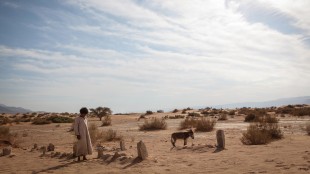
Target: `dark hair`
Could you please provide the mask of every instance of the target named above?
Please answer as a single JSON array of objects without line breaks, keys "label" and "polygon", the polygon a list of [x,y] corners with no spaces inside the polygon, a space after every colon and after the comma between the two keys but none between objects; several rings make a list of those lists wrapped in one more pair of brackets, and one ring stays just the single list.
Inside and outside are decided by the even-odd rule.
[{"label": "dark hair", "polygon": [[82,107],[80,110],[80,114],[88,114],[88,109],[86,107]]}]

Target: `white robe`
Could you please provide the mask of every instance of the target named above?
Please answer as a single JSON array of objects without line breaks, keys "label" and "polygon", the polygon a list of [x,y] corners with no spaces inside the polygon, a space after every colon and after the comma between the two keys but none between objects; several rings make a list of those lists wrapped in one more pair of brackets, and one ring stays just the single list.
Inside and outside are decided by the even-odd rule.
[{"label": "white robe", "polygon": [[75,118],[74,127],[74,128],[75,135],[80,135],[81,139],[77,141],[76,152],[76,156],[89,155],[93,154],[92,153],[92,145],[88,129],[87,123],[87,119],[79,116],[80,117]]}]

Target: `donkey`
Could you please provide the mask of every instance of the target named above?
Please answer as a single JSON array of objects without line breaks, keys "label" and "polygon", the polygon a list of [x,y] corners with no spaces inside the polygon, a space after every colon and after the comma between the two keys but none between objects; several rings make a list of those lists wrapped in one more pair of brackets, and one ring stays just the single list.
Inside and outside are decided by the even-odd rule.
[{"label": "donkey", "polygon": [[191,129],[186,132],[176,132],[171,134],[171,142],[174,147],[176,147],[175,144],[177,139],[183,139],[184,141],[184,146],[188,145],[187,144],[187,140],[190,136],[193,140],[194,138],[194,131],[193,133],[192,129]]}]

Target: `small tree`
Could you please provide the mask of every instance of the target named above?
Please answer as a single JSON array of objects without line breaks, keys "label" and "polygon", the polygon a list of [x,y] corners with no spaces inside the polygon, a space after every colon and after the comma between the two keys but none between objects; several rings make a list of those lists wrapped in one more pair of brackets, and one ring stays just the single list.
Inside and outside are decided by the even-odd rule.
[{"label": "small tree", "polygon": [[101,120],[103,119],[101,118],[112,114],[112,112],[110,108],[106,107],[98,107],[95,109],[90,109],[91,113],[92,114],[99,118],[101,122]]}]

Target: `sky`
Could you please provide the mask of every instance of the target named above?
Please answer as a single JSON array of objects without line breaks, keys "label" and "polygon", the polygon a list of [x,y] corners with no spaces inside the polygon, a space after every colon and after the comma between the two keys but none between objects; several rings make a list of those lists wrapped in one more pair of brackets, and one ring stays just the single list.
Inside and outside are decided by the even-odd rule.
[{"label": "sky", "polygon": [[95,108],[99,106],[108,107],[114,112],[140,112],[151,110],[192,107],[200,106],[204,107],[221,104],[251,101],[263,101],[284,98],[310,95],[310,0],[180,0],[81,0],[0,0],[0,103],[10,106],[17,106],[37,111],[60,112],[78,112],[81,107]]}]

